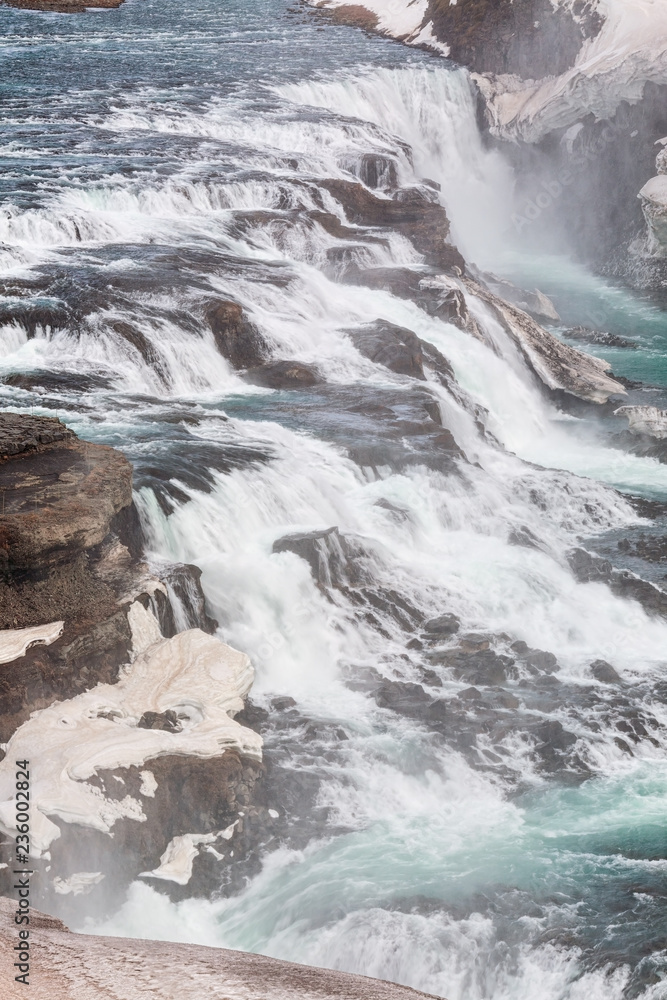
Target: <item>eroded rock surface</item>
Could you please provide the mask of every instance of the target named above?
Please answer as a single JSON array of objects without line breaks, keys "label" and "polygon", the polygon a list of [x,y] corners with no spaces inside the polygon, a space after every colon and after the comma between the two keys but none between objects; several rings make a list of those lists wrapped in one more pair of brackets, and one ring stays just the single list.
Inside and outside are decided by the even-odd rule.
[{"label": "eroded rock surface", "polygon": [[[163,941],[132,940],[115,937],[92,936],[69,932],[62,921],[33,909],[31,916],[31,940],[41,959],[31,969],[29,993],[34,1000],[82,1000],[85,993],[86,1000],[135,1000],[139,996],[161,1000],[255,1000],[324,1000],[328,997],[344,1000],[419,1000],[427,995],[406,987],[361,976],[295,964],[251,953]],[[13,917],[16,906],[14,898],[4,897],[0,899],[0,941],[6,955],[11,954],[17,939]],[[25,997],[26,987],[7,976],[4,995],[11,1000]]]}]

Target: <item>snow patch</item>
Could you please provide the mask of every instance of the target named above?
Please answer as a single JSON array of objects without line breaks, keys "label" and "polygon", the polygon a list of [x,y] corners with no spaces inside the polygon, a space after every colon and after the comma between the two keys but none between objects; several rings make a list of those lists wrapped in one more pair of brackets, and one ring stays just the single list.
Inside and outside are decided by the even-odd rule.
[{"label": "snow patch", "polygon": [[[15,837],[14,760],[30,757],[34,774],[32,789],[32,851],[40,857],[61,832],[50,816],[109,834],[120,816],[145,821],[140,802],[127,796],[121,801],[108,800],[100,788],[88,782],[99,771],[142,766],[146,760],[175,753],[213,759],[228,749],[261,760],[261,737],[235,722],[231,716],[240,711],[254,676],[249,657],[196,628],[150,644],[125,670],[117,684],[102,684],[72,699],[36,712],[18,729],[9,742],[6,757],[0,764],[0,831]],[[137,723],[146,711],[162,713],[172,709],[183,722],[180,733],[140,728]],[[132,605],[131,616],[146,628],[141,639],[154,638],[153,626],[146,624],[145,609]]]},{"label": "snow patch", "polygon": [[40,644],[49,645],[61,636],[64,626],[64,621],[58,621],[48,624],[20,629],[10,629],[0,631],[0,663],[7,663],[23,656],[31,645]]},{"label": "snow patch", "polygon": [[[217,838],[231,839],[236,823],[223,831],[207,834],[189,834],[173,837],[160,859],[160,866],[154,870],[140,873],[140,877],[149,877],[172,881],[180,885],[186,885],[192,876],[193,862],[199,851],[200,846],[212,844]],[[209,851],[219,859],[225,857],[209,847]]]},{"label": "snow patch", "polygon": [[99,872],[81,872],[74,874],[66,879],[56,877],[53,881],[55,892],[59,894],[68,894],[79,895],[89,892],[93,887],[104,879],[104,875]]}]

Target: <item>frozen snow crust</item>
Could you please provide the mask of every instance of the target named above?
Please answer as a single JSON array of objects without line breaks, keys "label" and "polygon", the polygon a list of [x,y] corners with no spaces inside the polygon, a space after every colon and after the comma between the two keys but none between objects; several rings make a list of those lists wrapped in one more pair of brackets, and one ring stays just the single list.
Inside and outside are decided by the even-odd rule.
[{"label": "frozen snow crust", "polygon": [[[168,639],[154,638],[155,618],[139,604],[134,604],[131,617],[134,634],[154,639],[125,670],[117,684],[102,684],[74,698],[34,713],[12,736],[0,767],[0,830],[11,836],[15,836],[15,760],[30,759],[33,768],[31,832],[34,855],[40,857],[61,834],[55,818],[109,834],[119,817],[146,820],[139,800],[129,795],[119,801],[106,799],[98,787],[88,782],[98,771],[142,766],[145,761],[166,755],[183,754],[205,759],[220,756],[230,748],[256,760],[261,758],[261,737],[233,721],[232,715],[240,711],[254,676],[249,657],[196,628]],[[137,725],[145,712],[165,713],[173,710],[181,725],[180,732],[142,728]]]}]

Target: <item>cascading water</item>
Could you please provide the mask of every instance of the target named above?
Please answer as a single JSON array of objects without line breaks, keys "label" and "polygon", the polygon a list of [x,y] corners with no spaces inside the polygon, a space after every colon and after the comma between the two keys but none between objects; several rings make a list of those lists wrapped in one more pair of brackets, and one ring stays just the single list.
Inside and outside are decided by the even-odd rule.
[{"label": "cascading water", "polygon": [[[0,214],[3,308],[18,301],[57,318],[27,326],[0,318],[0,395],[5,406],[60,414],[81,436],[121,447],[135,464],[137,498],[152,557],[196,563],[222,638],[250,654],[258,673],[251,698],[267,711],[266,758],[276,760],[276,811],[286,813],[285,837],[239,894],[175,904],[144,884],[135,884],[122,911],[93,928],[101,932],[161,936],[235,947],[386,978],[456,1000],[573,1000],[665,997],[663,878],[666,771],[663,673],[667,624],[603,580],[579,582],[565,555],[580,544],[603,547],[650,527],[627,497],[663,498],[667,474],[658,460],[622,450],[591,420],[565,415],[550,401],[488,310],[470,295],[468,305],[497,349],[386,290],[339,284],[332,264],[343,251],[360,267],[419,267],[422,258],[404,235],[358,228],[355,241],[321,221],[324,212],[350,230],[343,204],[321,182],[360,176],[368,152],[392,162],[401,187],[436,181],[462,251],[484,267],[499,259],[511,204],[512,173],[478,135],[472,89],[465,73],[428,56],[332,26],[323,36],[269,0],[250,13],[235,5],[225,23],[235,40],[220,59],[218,14],[209,4],[158,13],[131,3],[94,27],[62,29],[43,19],[39,46],[66,45],[61,68],[46,71],[39,121],[19,93],[8,105],[2,188],[10,194]],[[201,306],[217,296],[242,303],[277,357],[315,364],[324,380],[305,392],[275,392],[247,384],[219,354]],[[381,319],[411,330],[449,360],[458,386],[397,375],[359,354],[348,333]],[[496,671],[492,683],[458,672],[447,633],[428,637],[428,619],[455,614],[465,643]],[[426,388],[457,445],[443,460],[414,436]],[[304,557],[274,544],[285,536],[334,528],[339,532],[319,543],[320,584]],[[24,13],[6,12],[2,44],[29,60]],[[620,685],[599,681],[589,665],[602,660],[614,665]],[[143,54],[133,65],[108,32]],[[65,87],[77,54],[79,88]],[[26,163],[36,184],[23,181]]]}]

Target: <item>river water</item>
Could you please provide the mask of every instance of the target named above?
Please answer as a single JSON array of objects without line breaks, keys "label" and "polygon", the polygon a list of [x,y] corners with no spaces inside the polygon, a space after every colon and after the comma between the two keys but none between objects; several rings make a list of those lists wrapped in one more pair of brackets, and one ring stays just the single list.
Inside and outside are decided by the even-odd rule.
[{"label": "river water", "polygon": [[[527,256],[511,243],[512,174],[500,155],[483,146],[467,75],[440,58],[330,24],[280,0],[127,1],[120,9],[65,17],[0,9],[0,308],[0,404],[62,417],[81,437],[118,446],[130,457],[151,558],[195,562],[222,638],[249,653],[257,669],[253,702],[269,711],[264,741],[290,792],[284,837],[241,891],[175,904],[145,884],[134,884],[124,908],[94,930],[219,944],[386,978],[455,1000],[612,1000],[667,997],[665,658],[667,624],[603,581],[578,582],[565,554],[581,544],[661,585],[664,563],[646,560],[646,544],[663,538],[667,466],[625,448],[610,420],[557,410],[484,307],[468,302],[497,350],[386,291],[337,284],[330,262],[346,252],[363,267],[420,266],[421,257],[399,233],[350,241],[328,233],[313,216],[323,209],[350,225],[322,179],[358,177],[369,151],[392,157],[403,187],[435,180],[466,258],[551,292],[566,325],[597,325],[634,342],[635,349],[597,348],[620,375],[639,381],[631,400],[666,405],[667,316],[646,299],[592,276],[568,257]],[[381,318],[411,329],[450,360],[459,387],[455,392],[430,378],[427,386],[464,456],[447,463],[421,450],[406,428],[423,403],[412,381],[362,357],[345,332]],[[316,364],[326,381],[306,391],[273,391],[250,386],[217,353],[203,310],[217,297],[242,302],[278,357]],[[341,582],[318,588],[304,559],[272,546],[284,534],[335,527],[344,541],[322,555],[347,560]],[[494,649],[493,678],[460,670],[447,657],[456,639],[429,635],[425,621],[447,613],[458,616],[468,649]],[[38,316],[41,308],[64,317],[56,325],[22,324],[8,315]],[[621,682],[601,683],[590,670],[597,659],[613,664]],[[140,351],[122,332],[124,323],[142,334]]]}]

